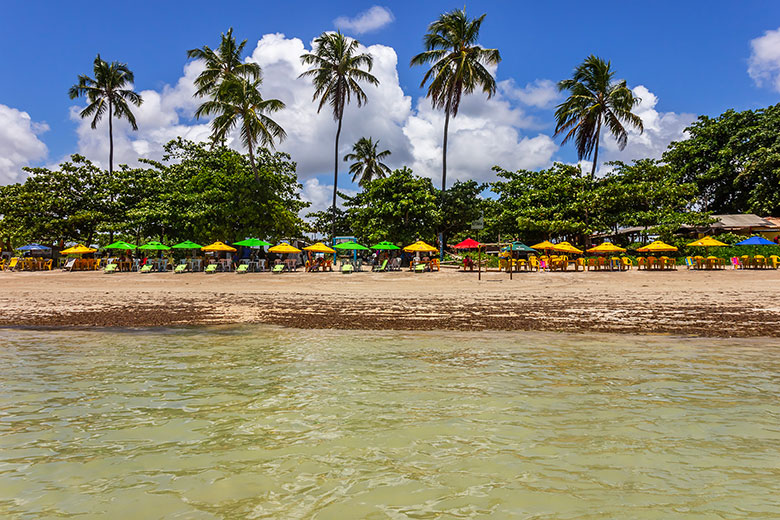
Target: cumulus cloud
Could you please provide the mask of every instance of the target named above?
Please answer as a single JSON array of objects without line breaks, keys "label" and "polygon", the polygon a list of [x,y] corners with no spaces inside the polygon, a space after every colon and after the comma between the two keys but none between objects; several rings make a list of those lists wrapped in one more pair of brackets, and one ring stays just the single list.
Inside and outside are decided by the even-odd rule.
[{"label": "cumulus cloud", "polygon": [[750,41],[751,53],[748,64],[748,72],[750,76],[758,86],[762,86],[767,85],[774,90],[780,92],[780,29],[766,31],[763,36],[754,39]]},{"label": "cumulus cloud", "polygon": [[[136,118],[139,130],[134,132],[125,120],[114,120],[114,165],[125,164],[134,165],[138,164],[137,158],[160,159],[163,152],[162,148],[165,143],[179,136],[198,142],[207,140],[210,132],[207,122],[194,123],[190,120],[201,100],[193,97],[195,91],[194,80],[204,68],[200,62],[192,62],[185,65],[183,75],[174,86],[166,85],[159,91],[153,90],[144,90],[140,92],[144,101],[140,107],[130,106]],[[83,119],[78,115],[84,106],[73,106],[70,112],[71,119],[78,123],[77,131],[79,152],[102,167],[108,168],[109,141],[107,117],[103,117],[95,130],[91,128],[91,118]]]},{"label": "cumulus cloud", "polygon": [[[300,193],[303,199],[310,202],[310,206],[302,211],[304,215],[306,214],[325,210],[330,208],[332,204],[333,188],[332,184],[323,183],[317,178],[312,178],[303,182],[303,188]],[[357,194],[357,190],[339,188],[339,192],[351,197]],[[343,200],[339,197],[336,202],[341,208]]]},{"label": "cumulus cloud", "polygon": [[696,120],[696,115],[688,113],[660,112],[656,109],[658,97],[641,84],[631,90],[642,101],[634,108],[634,113],[641,118],[644,128],[643,134],[633,128],[628,129],[628,142],[623,151],[619,150],[616,141],[606,131],[602,136],[604,161],[619,160],[626,162],[642,158],[660,158],[670,142],[683,140],[687,138],[686,128]]},{"label": "cumulus cloud", "polygon": [[8,184],[21,181],[24,174],[20,168],[45,158],[48,152],[46,145],[39,139],[39,135],[50,129],[47,124],[34,122],[28,113],[19,110],[0,103],[0,184]]},{"label": "cumulus cloud", "polygon": [[[527,110],[539,110],[554,101],[552,81],[540,80],[519,88],[510,82],[500,82],[497,94],[489,101],[482,93],[464,97],[458,116],[449,121],[448,185],[458,179],[494,180],[492,166],[497,164],[508,169],[545,167],[549,165],[558,149],[550,136],[540,132],[543,128]],[[379,86],[363,85],[369,102],[360,108],[354,102],[346,107],[339,147],[340,189],[351,186],[346,163],[341,159],[361,137],[372,137],[393,153],[386,162],[393,169],[407,164],[418,174],[431,177],[438,184],[441,173],[441,157],[444,114],[431,108],[429,100],[421,98],[413,105],[412,98],[404,93],[399,83],[397,54],[393,48],[381,44],[359,48],[374,57],[373,74],[381,81]],[[266,98],[278,98],[286,104],[286,108],[272,116],[287,132],[288,138],[276,148],[290,154],[297,163],[298,176],[303,185],[302,196],[313,203],[311,211],[327,208],[332,187],[317,181],[332,175],[336,124],[327,105],[318,113],[310,79],[298,77],[306,69],[299,56],[311,50],[311,44],[280,34],[265,34],[257,43],[248,59],[259,64],[263,70],[262,92]],[[140,130],[133,132],[126,122],[115,122],[115,164],[137,164],[137,157],[160,159],[165,142],[178,136],[197,141],[205,141],[210,133],[207,121],[194,121],[191,116],[201,100],[193,97],[195,90],[193,82],[202,69],[199,62],[191,62],[184,67],[182,76],[175,84],[141,92],[145,100],[142,106],[134,109]],[[108,159],[108,133],[105,119],[95,131],[90,128],[90,121],[77,117],[81,107],[72,107],[71,117],[78,122],[79,152],[105,167]],[[242,148],[235,136],[227,143],[238,150]]]},{"label": "cumulus cloud", "polygon": [[555,83],[548,79],[538,79],[521,88],[516,86],[514,80],[503,80],[499,85],[508,97],[519,100],[526,105],[539,108],[549,108],[561,97]]},{"label": "cumulus cloud", "polygon": [[332,22],[337,28],[346,30],[361,34],[379,29],[391,23],[395,19],[389,8],[378,6],[373,6],[351,18],[344,16],[339,17]]}]

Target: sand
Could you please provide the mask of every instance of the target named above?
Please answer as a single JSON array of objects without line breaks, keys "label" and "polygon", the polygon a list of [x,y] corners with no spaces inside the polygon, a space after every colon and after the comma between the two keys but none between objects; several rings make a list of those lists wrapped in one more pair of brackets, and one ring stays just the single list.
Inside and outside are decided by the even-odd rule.
[{"label": "sand", "polygon": [[690,271],[685,269],[669,272],[517,272],[511,281],[507,273],[489,272],[479,282],[476,274],[452,270],[419,274],[407,272],[373,273],[292,273],[206,274],[67,272],[0,272],[0,326],[47,327],[144,327],[258,323],[303,328],[446,330],[520,330],[645,333],[725,337],[780,336],[780,271],[758,270]]}]

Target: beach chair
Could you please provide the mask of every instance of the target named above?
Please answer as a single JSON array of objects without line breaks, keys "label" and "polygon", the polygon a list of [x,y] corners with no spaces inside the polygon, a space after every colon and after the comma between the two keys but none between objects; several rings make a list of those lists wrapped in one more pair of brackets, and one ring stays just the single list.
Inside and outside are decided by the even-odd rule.
[{"label": "beach chair", "polygon": [[140,270],[140,273],[147,273],[151,272],[154,268],[154,264],[150,263],[146,263],[148,264],[143,265]]},{"label": "beach chair", "polygon": [[421,273],[425,272],[427,266],[423,263],[418,263],[413,266],[413,272],[417,273]]},{"label": "beach chair", "polygon": [[212,274],[216,273],[218,268],[218,264],[214,263],[215,264],[211,264],[207,265],[204,271],[207,274]]},{"label": "beach chair", "polygon": [[63,267],[63,270],[67,271],[72,272],[76,264],[76,258],[69,258]]},{"label": "beach chair", "polygon": [[4,258],[0,258],[0,271],[3,271],[5,266],[5,260]]},{"label": "beach chair", "polygon": [[236,268],[235,272],[238,274],[246,274],[248,271],[249,264],[243,263]]},{"label": "beach chair", "polygon": [[623,257],[620,259],[621,263],[621,269],[624,270],[629,270],[632,268],[633,264],[632,260],[627,257]]},{"label": "beach chair", "polygon": [[181,274],[187,271],[187,270],[189,266],[185,263],[181,263],[176,266],[174,270],[174,274]]},{"label": "beach chair", "polygon": [[385,259],[382,263],[374,266],[373,271],[376,272],[385,272],[387,269],[388,263],[388,259]]},{"label": "beach chair", "polygon": [[344,263],[341,267],[341,273],[344,274],[351,274],[354,272],[354,268],[352,264],[348,263]]},{"label": "beach chair", "polygon": [[114,263],[110,263],[106,265],[104,269],[103,268],[104,273],[109,274],[113,273],[117,271],[118,265]]},{"label": "beach chair", "polygon": [[12,258],[11,258],[7,267],[6,266],[6,270],[10,271],[14,271],[16,269],[19,262],[19,258],[15,257],[14,257]]},{"label": "beach chair", "polygon": [[733,269],[740,269],[741,267],[740,261],[738,257],[731,257],[731,262]]},{"label": "beach chair", "polygon": [[685,258],[685,264],[688,270],[692,269],[694,267],[694,263],[692,257],[689,256]]},{"label": "beach chair", "polygon": [[274,274],[280,274],[284,271],[285,267],[285,265],[281,263],[274,265],[271,271]]},{"label": "beach chair", "polygon": [[772,268],[773,269],[777,269],[780,265],[780,256],[776,255],[771,255],[768,260],[768,266]]}]

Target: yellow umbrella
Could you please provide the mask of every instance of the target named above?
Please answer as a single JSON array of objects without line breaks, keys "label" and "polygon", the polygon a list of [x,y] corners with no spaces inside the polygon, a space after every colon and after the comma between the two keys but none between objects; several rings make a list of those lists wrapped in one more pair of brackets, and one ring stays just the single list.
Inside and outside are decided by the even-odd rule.
[{"label": "yellow umbrella", "polygon": [[404,251],[409,252],[438,252],[438,249],[428,244],[423,241],[418,241],[404,248]]},{"label": "yellow umbrella", "polygon": [[608,241],[606,241],[601,244],[597,246],[591,248],[586,251],[589,253],[611,253],[624,252],[627,250],[615,245]]},{"label": "yellow umbrella", "polygon": [[546,250],[551,249],[555,249],[555,244],[554,244],[547,240],[544,241],[535,245],[531,246],[534,249]]},{"label": "yellow umbrella", "polygon": [[728,245],[709,236],[706,236],[703,238],[695,241],[686,245],[690,247],[715,247],[728,246]]},{"label": "yellow umbrella", "polygon": [[321,242],[302,248],[305,250],[313,252],[322,253],[335,253],[335,250],[329,247]]},{"label": "yellow umbrella", "polygon": [[568,242],[564,241],[554,245],[553,250],[560,252],[572,253],[577,254],[582,254],[583,251],[575,247]]},{"label": "yellow umbrella", "polygon": [[79,245],[60,251],[60,254],[64,255],[79,254],[95,253],[98,250],[91,248],[79,244]]},{"label": "yellow umbrella", "polygon": [[299,253],[302,251],[296,248],[285,242],[277,245],[269,248],[269,252],[278,253]]},{"label": "yellow umbrella", "polygon": [[217,242],[201,248],[202,251],[221,252],[236,252],[237,249],[227,245],[225,243],[217,241]]},{"label": "yellow umbrella", "polygon": [[674,252],[678,250],[678,248],[674,246],[665,243],[661,241],[655,241],[650,244],[646,246],[640,247],[635,251],[643,253],[658,252]]}]

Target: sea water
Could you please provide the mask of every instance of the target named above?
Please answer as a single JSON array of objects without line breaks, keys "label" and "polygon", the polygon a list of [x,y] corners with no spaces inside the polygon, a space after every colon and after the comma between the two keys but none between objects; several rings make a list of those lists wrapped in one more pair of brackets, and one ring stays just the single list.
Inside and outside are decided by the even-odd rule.
[{"label": "sea water", "polygon": [[493,518],[562,519],[705,519],[780,518],[780,349],[775,341],[504,333],[434,333],[294,330],[259,328],[214,328],[206,329],[111,331],[0,331],[0,518],[214,519],[219,518],[394,519]]}]

